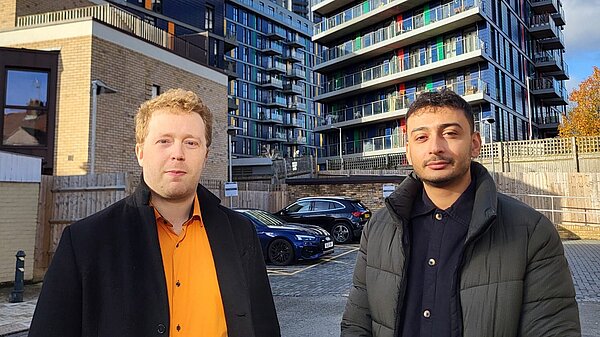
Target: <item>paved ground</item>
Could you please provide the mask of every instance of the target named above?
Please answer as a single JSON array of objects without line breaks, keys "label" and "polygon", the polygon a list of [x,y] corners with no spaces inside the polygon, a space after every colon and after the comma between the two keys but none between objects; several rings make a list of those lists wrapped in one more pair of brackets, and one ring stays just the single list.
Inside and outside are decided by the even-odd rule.
[{"label": "paved ground", "polygon": [[[283,337],[312,337],[339,336],[339,324],[351,281],[357,245],[336,246],[335,253],[318,262],[304,263],[289,267],[269,267],[269,275],[281,325]],[[600,337],[600,241],[565,241],[565,250],[573,275],[581,317],[583,337]],[[40,285],[28,285],[25,292],[25,302],[17,304],[8,304],[7,300],[10,288],[0,288],[0,336],[25,337],[26,333],[10,334],[25,330],[30,322]]]}]

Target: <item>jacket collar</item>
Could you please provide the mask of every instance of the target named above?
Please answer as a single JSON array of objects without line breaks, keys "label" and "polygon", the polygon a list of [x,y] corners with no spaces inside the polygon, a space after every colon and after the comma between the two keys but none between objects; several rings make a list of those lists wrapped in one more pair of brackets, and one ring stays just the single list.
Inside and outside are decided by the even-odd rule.
[{"label": "jacket collar", "polygon": [[[475,181],[475,197],[470,225],[467,235],[467,241],[478,235],[486,230],[495,218],[497,213],[497,190],[494,181],[485,168],[479,162],[471,162],[471,173]],[[399,227],[402,222],[406,223],[410,220],[412,207],[415,200],[420,197],[423,189],[423,184],[413,171],[404,180],[398,187],[385,201],[388,210],[399,220],[397,224]]]}]

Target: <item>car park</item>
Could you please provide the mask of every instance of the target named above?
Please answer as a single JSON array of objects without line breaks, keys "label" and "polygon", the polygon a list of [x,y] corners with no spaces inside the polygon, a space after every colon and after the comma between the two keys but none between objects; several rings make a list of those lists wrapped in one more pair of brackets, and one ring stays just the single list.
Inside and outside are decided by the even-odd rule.
[{"label": "car park", "polygon": [[251,221],[255,226],[262,248],[263,254],[267,261],[275,265],[289,265],[294,263],[299,260],[308,260],[317,259],[327,254],[333,253],[334,249],[334,242],[330,234],[325,230],[317,226],[288,223],[282,219],[272,214],[262,210],[252,209],[235,209],[240,213]]},{"label": "car park", "polygon": [[320,226],[330,233],[336,243],[348,243],[360,237],[363,227],[371,216],[371,212],[359,199],[347,197],[309,197],[305,198],[301,198],[274,214],[287,221]]}]

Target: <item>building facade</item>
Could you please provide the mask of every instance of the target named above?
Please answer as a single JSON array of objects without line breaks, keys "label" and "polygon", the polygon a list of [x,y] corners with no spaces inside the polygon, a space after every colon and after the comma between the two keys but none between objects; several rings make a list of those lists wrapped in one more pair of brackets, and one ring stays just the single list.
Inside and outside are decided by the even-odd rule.
[{"label": "building facade", "polygon": [[227,33],[237,38],[238,46],[225,56],[230,77],[229,90],[229,125],[239,130],[232,140],[231,148],[234,158],[242,158],[262,156],[277,157],[293,157],[314,155],[321,144],[320,135],[313,132],[321,115],[321,105],[312,100],[318,91],[318,76],[312,69],[316,62],[317,49],[311,40],[312,22],[290,11],[274,2],[266,0],[231,0],[225,2],[225,28]]},{"label": "building facade", "polygon": [[[323,158],[337,168],[345,163],[347,168],[352,168],[352,163],[359,163],[361,168],[370,168],[401,165],[406,143],[405,115],[410,104],[420,92],[448,88],[459,94],[472,105],[477,129],[481,131],[485,142],[518,140],[556,136],[558,124],[567,102],[567,94],[563,81],[568,79],[568,69],[563,57],[565,45],[562,30],[565,24],[565,17],[560,0],[450,0],[434,1],[412,0],[370,0],[366,1],[322,0],[313,4],[312,11],[322,20],[314,26],[313,41],[325,46],[314,69],[325,76],[315,100],[324,103],[325,117],[316,129],[324,134]],[[377,158],[369,167],[367,157]],[[485,126],[484,121],[496,121]]]},{"label": "building facade", "polygon": [[[118,172],[140,172],[135,153],[134,115],[141,103],[170,88],[183,88],[198,93],[214,114],[213,141],[203,178],[226,181],[227,165],[227,75],[211,65],[206,50],[153,25],[124,9],[105,2],[99,5],[80,1],[39,1],[40,6],[32,5],[33,1],[28,1],[28,6],[17,0],[10,0],[17,5],[0,7],[0,18],[12,14],[12,19],[3,20],[0,31],[0,51],[0,106],[3,110],[0,126],[2,137],[0,150],[35,155],[43,158],[43,173],[58,175],[77,175]],[[51,4],[56,5],[53,9],[43,7]]]}]

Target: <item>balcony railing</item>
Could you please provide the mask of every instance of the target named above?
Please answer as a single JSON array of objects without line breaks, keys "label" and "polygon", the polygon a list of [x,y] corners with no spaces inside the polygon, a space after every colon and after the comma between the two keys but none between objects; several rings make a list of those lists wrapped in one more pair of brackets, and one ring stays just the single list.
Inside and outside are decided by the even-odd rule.
[{"label": "balcony railing", "polygon": [[263,103],[269,106],[276,106],[285,107],[287,106],[287,102],[285,97],[281,96],[271,96],[273,97],[268,97],[263,100]]},{"label": "balcony railing", "polygon": [[291,93],[300,95],[303,93],[303,89],[301,85],[286,83],[283,87],[283,91],[287,93]]},{"label": "balcony railing", "polygon": [[[385,150],[391,150],[404,148],[406,145],[406,136],[403,134],[399,135],[395,134],[393,135],[389,135],[357,140],[349,141],[342,143],[342,155],[361,154],[367,154],[373,152]],[[328,144],[325,149],[325,156],[328,157],[339,156],[339,143]]]},{"label": "balcony railing", "polygon": [[283,84],[282,80],[275,78],[272,77],[265,80],[261,83],[261,86],[265,87],[269,87],[281,89],[283,88]]},{"label": "balcony railing", "polygon": [[329,80],[325,84],[325,86],[320,88],[320,94],[332,92],[357,85],[387,76],[441,61],[449,59],[468,53],[479,50],[486,50],[486,44],[476,36],[470,36],[456,41],[455,43],[446,43],[443,45],[444,57],[436,60],[432,57],[433,52],[438,50],[437,46],[430,46],[427,50],[412,54],[412,53],[406,58],[399,59],[395,57],[391,62],[387,61],[382,64],[351,74]]},{"label": "balcony railing", "polygon": [[268,135],[267,140],[267,141],[271,141],[282,142],[287,141],[287,138],[285,133],[283,132],[273,132],[273,133]]},{"label": "balcony railing", "polygon": [[306,72],[302,69],[294,68],[289,70],[288,69],[286,76],[291,78],[295,78],[302,79],[306,78]]},{"label": "balcony railing", "polygon": [[395,0],[368,0],[357,5],[333,16],[328,18],[323,18],[323,21],[314,25],[314,35],[316,35],[340,25],[344,23],[360,17],[369,13],[377,9],[394,1]]},{"label": "balcony railing", "polygon": [[305,125],[304,120],[301,120],[295,117],[287,117],[284,122],[284,126],[293,127],[304,127]]},{"label": "balcony railing", "polygon": [[105,4],[101,5],[85,7],[18,17],[17,22],[17,27],[37,26],[51,23],[55,23],[87,18],[92,18],[112,27],[119,30],[126,32],[155,45],[166,49],[178,55],[200,64],[207,65],[207,53],[204,48],[185,40],[144,21],[131,13],[110,4]]},{"label": "balcony railing", "polygon": [[[420,28],[426,27],[425,13],[417,15],[398,22],[394,21],[387,26],[361,36],[360,38],[350,40],[326,50],[323,51],[320,58],[317,59],[318,64],[330,61],[335,59],[358,51],[369,47],[375,44],[392,39],[403,34],[413,31]],[[450,3],[433,8],[428,12],[429,24],[439,21],[447,19],[474,7],[483,7],[481,0],[460,0],[458,4]]]},{"label": "balcony railing", "polygon": [[297,102],[288,102],[287,108],[285,109],[289,110],[302,111],[306,111],[306,105],[305,103]]},{"label": "balcony railing", "polygon": [[283,55],[283,59],[286,60],[288,60],[292,62],[302,62],[303,59],[301,55],[294,50],[289,50]]},{"label": "balcony railing", "polygon": [[266,67],[268,72],[278,72],[284,74],[285,74],[287,69],[286,68],[285,64],[278,62],[275,61],[271,63]]},{"label": "balcony railing", "polygon": [[307,137],[305,136],[290,136],[286,142],[286,143],[293,144],[306,144],[307,142]]},{"label": "balcony railing", "polygon": [[261,113],[260,116],[260,120],[267,122],[276,123],[283,123],[283,115],[274,113]]},{"label": "balcony railing", "polygon": [[[359,119],[365,117],[375,116],[381,114],[408,109],[412,103],[423,91],[396,96],[364,104],[348,107],[341,109],[334,110],[328,113],[326,117],[321,120],[321,124],[324,125]],[[469,80],[456,82],[434,88],[434,90],[449,89],[462,96],[464,96],[481,93],[488,94],[488,87],[487,83],[480,79],[473,79]]]}]

